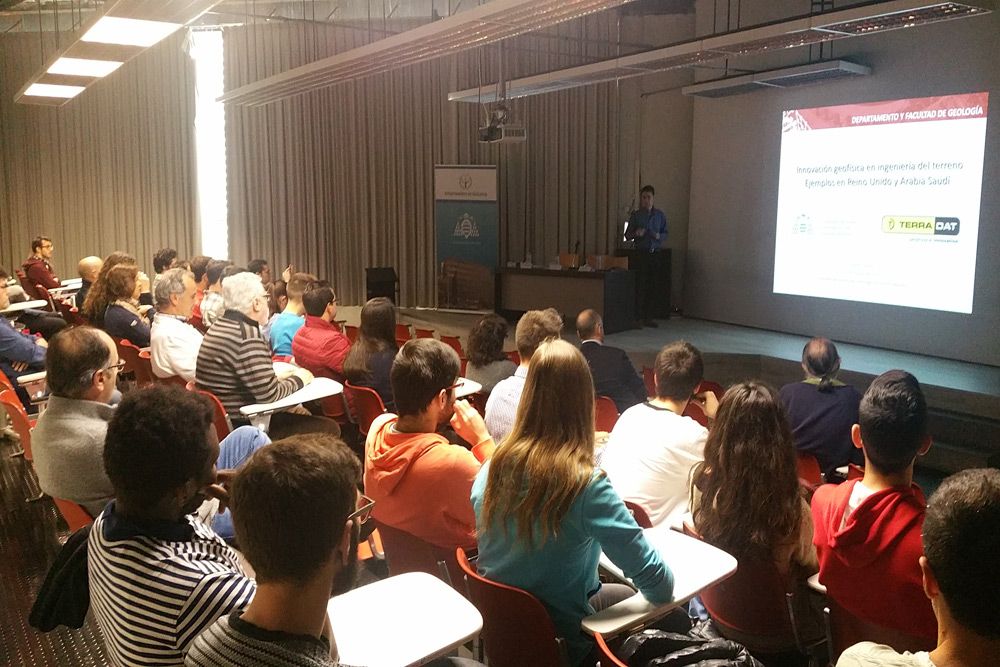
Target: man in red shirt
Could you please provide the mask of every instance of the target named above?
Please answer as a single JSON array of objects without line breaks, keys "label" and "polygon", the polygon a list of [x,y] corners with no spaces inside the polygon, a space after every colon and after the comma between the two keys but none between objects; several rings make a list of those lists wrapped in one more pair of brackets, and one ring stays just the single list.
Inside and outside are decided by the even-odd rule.
[{"label": "man in red shirt", "polygon": [[38,298],[37,294],[31,293],[35,284],[40,284],[49,290],[60,286],[61,282],[54,272],[50,263],[53,253],[54,246],[51,239],[43,236],[34,238],[31,245],[32,253],[22,266],[23,271],[30,282],[32,289],[28,289],[29,295]]},{"label": "man in red shirt", "polygon": [[921,534],[927,504],[922,489],[912,481],[915,458],[930,449],[931,438],[927,431],[927,405],[918,381],[908,372],[893,370],[875,379],[862,399],[859,410],[859,423],[851,428],[854,445],[863,450],[866,464],[864,478],[837,485],[825,485],[817,489],[812,501],[814,540],[820,564],[819,580],[827,589],[827,594],[853,615],[880,626],[933,640],[937,637],[937,624],[931,605],[924,593],[919,561],[923,553]]},{"label": "man in red shirt", "polygon": [[351,345],[349,340],[334,323],[338,311],[336,295],[327,281],[314,281],[306,285],[302,298],[303,306],[306,313],[304,325],[297,330],[292,342],[292,352],[297,364],[311,371],[315,376],[332,378],[343,383],[343,364]]}]

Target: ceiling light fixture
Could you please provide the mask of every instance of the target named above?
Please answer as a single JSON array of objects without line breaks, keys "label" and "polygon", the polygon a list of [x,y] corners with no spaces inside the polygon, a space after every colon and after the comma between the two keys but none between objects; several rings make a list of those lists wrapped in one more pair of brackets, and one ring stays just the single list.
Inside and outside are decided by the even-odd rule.
[{"label": "ceiling light fixture", "polygon": [[141,47],[146,48],[154,45],[167,37],[180,28],[182,24],[108,16],[104,16],[89,30],[80,39],[85,42],[112,44]]},{"label": "ceiling light fixture", "polygon": [[62,57],[47,69],[47,73],[75,76],[95,77],[99,78],[109,75],[121,66],[123,62]]},{"label": "ceiling light fixture", "polygon": [[58,98],[71,99],[85,90],[85,86],[76,86],[34,83],[28,87],[23,94],[27,96]]}]

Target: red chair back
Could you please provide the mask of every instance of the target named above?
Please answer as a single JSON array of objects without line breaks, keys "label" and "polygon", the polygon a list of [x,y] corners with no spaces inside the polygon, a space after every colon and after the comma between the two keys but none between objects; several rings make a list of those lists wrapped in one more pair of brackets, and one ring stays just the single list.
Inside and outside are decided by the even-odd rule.
[{"label": "red chair back", "polygon": [[375,390],[366,387],[356,386],[345,382],[345,389],[349,393],[355,415],[355,420],[361,433],[366,436],[373,421],[386,411],[381,398]]},{"label": "red chair back", "polygon": [[79,310],[60,300],[56,304],[59,311],[62,315],[65,321],[71,326],[84,326],[89,325],[89,320],[79,312]]},{"label": "red chair back", "polygon": [[799,479],[804,481],[813,487],[817,487],[823,483],[822,473],[817,459],[812,455],[808,453],[800,451],[796,452],[797,462],[797,472]]},{"label": "red chair back", "polygon": [[390,576],[411,572],[424,572],[440,578],[461,591],[465,587],[460,585],[463,573],[450,549],[438,547],[406,531],[376,522]]},{"label": "red chair back", "polygon": [[400,347],[407,341],[411,339],[411,332],[408,324],[400,323],[397,322],[395,326],[395,337]]},{"label": "red chair back", "polygon": [[[781,575],[772,560],[753,560],[745,558],[738,561],[738,569],[732,576],[701,593],[703,603],[722,634],[726,637],[726,629],[732,629],[744,636],[761,638],[761,644],[775,652],[783,650],[794,649],[796,645],[795,634],[789,609],[790,586]],[[686,522],[683,527],[683,533],[701,540],[700,535]],[[756,648],[752,641],[745,644],[752,651]]]},{"label": "red chair back", "polygon": [[848,480],[861,479],[864,477],[865,472],[864,468],[853,463],[848,463],[848,471],[847,478]]},{"label": "red chair back", "polygon": [[607,645],[604,639],[600,633],[595,633],[594,635],[600,655],[600,663],[601,667],[628,667],[628,665],[617,658]]},{"label": "red chair back", "polygon": [[642,375],[648,396],[656,396],[655,381],[655,373],[654,369],[643,365],[642,370]]},{"label": "red chair back", "polygon": [[644,508],[636,503],[625,499],[623,502],[632,515],[638,525],[642,528],[652,528],[652,522]]},{"label": "red chair back", "polygon": [[517,351],[505,351],[505,353],[508,357],[514,364],[519,366],[521,363],[521,357]]},{"label": "red chair back", "polygon": [[846,648],[863,641],[869,641],[890,646],[898,652],[908,651],[913,652],[934,650],[937,640],[915,636],[896,630],[880,626],[855,616],[838,604],[829,594],[827,600],[828,639],[830,643],[830,652],[831,662],[835,662]]},{"label": "red chair back", "polygon": [[712,391],[720,402],[721,401],[726,390],[722,385],[717,382],[706,380],[702,380],[696,390],[696,394],[705,391]]},{"label": "red chair back", "polygon": [[480,415],[485,417],[485,410],[488,399],[488,395],[481,392],[477,392],[467,397],[470,403],[477,411]]},{"label": "red chair back", "polygon": [[601,431],[611,432],[617,422],[619,415],[616,407],[612,399],[604,396],[597,396],[595,399],[595,430]]},{"label": "red chair back", "polygon": [[75,533],[77,530],[93,523],[94,519],[83,507],[76,503],[67,500],[56,498],[52,498],[58,510],[65,520],[71,533]]},{"label": "red chair back", "polygon": [[15,391],[13,384],[7,376],[0,370],[0,391],[5,390]]},{"label": "red chair back", "polygon": [[344,332],[347,337],[352,344],[356,341],[359,335],[359,327],[344,324]]},{"label": "red chair back", "polygon": [[220,441],[232,432],[232,428],[225,409],[218,398],[212,393],[208,391],[197,389],[199,393],[209,398],[213,405],[214,411],[214,425],[216,430],[217,436]]},{"label": "red chair back", "polygon": [[472,568],[463,550],[457,549],[456,554],[457,562],[464,573],[471,600],[483,617],[483,628],[480,634],[490,667],[568,667],[569,663],[564,640],[557,635],[549,614],[539,600],[526,591],[487,580]]},{"label": "red chair back", "polygon": [[30,299],[36,299],[40,298],[35,288],[35,283],[27,278],[23,271],[16,268],[15,272],[21,286]]},{"label": "red chair back", "polygon": [[440,340],[454,349],[461,359],[466,356],[463,350],[462,346],[458,337],[441,335]]},{"label": "red chair back", "polygon": [[46,287],[40,284],[35,284],[35,290],[38,296],[38,298],[47,302],[45,309],[50,312],[56,312],[55,300],[53,298],[51,294]]},{"label": "red chair back", "polygon": [[187,321],[187,323],[193,326],[197,330],[203,334],[207,333],[207,329],[204,325],[203,318],[200,316],[196,316],[192,315]]},{"label": "red chair back", "polygon": [[345,395],[343,393],[326,397],[321,400],[321,404],[323,415],[335,420],[339,425],[344,425],[350,422],[350,417],[346,403]]},{"label": "red chair back", "polygon": [[148,353],[143,352],[136,346],[127,340],[123,339],[117,342],[117,346],[120,358],[125,361],[124,371],[134,373],[136,381],[139,386],[147,386],[153,384],[154,380],[154,376],[151,365],[151,359]]},{"label": "red chair back", "polygon": [[0,402],[11,421],[12,427],[19,437],[25,460],[29,461],[33,460],[31,448],[31,433],[33,425],[28,416],[16,393],[11,389],[4,389],[0,394]]},{"label": "red chair back", "polygon": [[434,331],[429,329],[418,328],[414,327],[414,333],[416,338],[425,338],[434,339]]},{"label": "red chair back", "polygon": [[462,377],[466,376],[468,361],[465,357],[460,357],[460,372]]}]

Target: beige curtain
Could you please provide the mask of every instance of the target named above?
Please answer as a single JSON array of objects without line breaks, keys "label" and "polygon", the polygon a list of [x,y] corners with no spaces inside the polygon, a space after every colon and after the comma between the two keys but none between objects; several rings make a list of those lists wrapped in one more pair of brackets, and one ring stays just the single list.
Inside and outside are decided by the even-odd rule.
[{"label": "beige curtain", "polygon": [[[226,107],[230,256],[239,263],[260,256],[279,266],[289,262],[333,281],[343,302],[360,304],[364,297],[364,268],[394,265],[400,277],[402,305],[433,306],[436,292],[433,168],[435,164],[496,164],[500,175],[500,263],[521,260],[528,251],[538,263],[581,244],[581,252],[606,252],[614,246],[614,211],[617,205],[618,87],[608,84],[511,102],[514,119],[525,123],[529,140],[521,145],[495,146],[477,144],[476,129],[486,121],[482,106],[447,102],[447,92],[496,81],[499,48],[491,46],[260,107]],[[286,23],[229,28],[224,32],[227,90],[379,38],[380,34],[348,28]],[[559,26],[548,34],[522,37],[506,44],[506,73],[511,78],[610,56],[617,40],[617,15],[612,12]]]},{"label": "beige curtain", "polygon": [[152,254],[161,247],[175,247],[182,257],[189,257],[198,251],[194,155],[194,78],[192,64],[183,49],[184,34],[178,34],[143,53],[60,108],[12,103],[15,94],[43,64],[38,34],[9,34],[0,39],[0,260],[10,271],[20,266],[30,252],[30,240],[39,234],[51,237],[55,245],[54,265],[61,277],[75,277],[77,259],[91,254],[105,256],[116,249],[132,252],[147,271],[152,271]]}]

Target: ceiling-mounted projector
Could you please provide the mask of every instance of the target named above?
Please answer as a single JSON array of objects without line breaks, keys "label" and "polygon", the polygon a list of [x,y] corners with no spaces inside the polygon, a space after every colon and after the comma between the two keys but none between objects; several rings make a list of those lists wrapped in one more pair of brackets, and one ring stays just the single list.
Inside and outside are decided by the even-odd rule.
[{"label": "ceiling-mounted projector", "polygon": [[483,143],[519,143],[526,141],[526,132],[523,124],[519,123],[508,122],[508,109],[501,103],[491,110],[489,124],[478,129],[478,142]]}]

